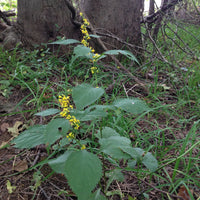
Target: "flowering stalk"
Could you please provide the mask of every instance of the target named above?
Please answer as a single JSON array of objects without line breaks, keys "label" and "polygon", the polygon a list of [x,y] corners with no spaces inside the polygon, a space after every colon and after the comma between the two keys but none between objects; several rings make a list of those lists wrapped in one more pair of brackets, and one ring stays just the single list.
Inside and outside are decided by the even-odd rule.
[{"label": "flowering stalk", "polygon": [[98,68],[95,66],[94,66],[100,56],[100,54],[96,53],[95,52],[95,51],[89,44],[88,40],[91,39],[87,30],[87,27],[91,24],[86,20],[88,19],[84,18],[83,13],[80,13],[80,15],[83,19],[83,24],[81,26],[81,31],[83,35],[83,38],[81,42],[83,45],[91,49],[91,53],[93,54],[92,59],[90,60],[93,64],[93,66],[89,69],[91,69],[91,73],[94,74],[94,73],[98,73]]},{"label": "flowering stalk", "polygon": [[70,115],[70,111],[73,109],[73,105],[70,104],[70,98],[68,95],[67,97],[64,95],[60,96],[59,97],[59,102],[61,106],[63,109],[60,113],[61,116],[64,117],[69,120],[69,121],[75,130],[78,130],[80,126],[80,121],[75,118],[77,117]]}]

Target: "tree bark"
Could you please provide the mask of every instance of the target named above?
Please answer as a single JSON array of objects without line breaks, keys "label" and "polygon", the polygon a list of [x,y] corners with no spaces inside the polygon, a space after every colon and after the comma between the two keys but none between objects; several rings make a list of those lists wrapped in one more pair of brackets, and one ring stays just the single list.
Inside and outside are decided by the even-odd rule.
[{"label": "tree bark", "polygon": [[[139,0],[108,0],[110,1],[104,0],[83,0],[81,4],[81,8],[88,18],[97,32],[110,33],[127,42],[133,44],[137,46],[141,46],[142,42],[141,38],[140,19],[142,15],[143,1]],[[105,42],[107,49],[123,49],[123,44],[110,39],[108,40],[101,39]]]},{"label": "tree bark", "polygon": [[66,4],[66,0],[61,0],[57,1],[53,0],[18,0],[18,11],[17,26],[20,33],[22,37],[22,42],[32,44],[36,44],[45,43],[51,40],[55,40],[57,36],[64,36],[67,38],[79,39],[80,35],[80,31],[74,25],[71,20],[71,12]]},{"label": "tree bark", "polygon": [[154,4],[154,0],[150,0],[149,5],[149,10],[148,15],[150,15],[154,14],[155,10]]},{"label": "tree bark", "polygon": [[[162,0],[161,5],[161,9],[160,9],[161,11],[156,22],[156,23],[153,34],[153,38],[156,39],[160,28],[161,24],[162,21],[164,16],[168,14],[170,16],[174,10],[175,9],[175,5],[180,1],[178,0]],[[183,0],[179,0],[181,1]]]}]

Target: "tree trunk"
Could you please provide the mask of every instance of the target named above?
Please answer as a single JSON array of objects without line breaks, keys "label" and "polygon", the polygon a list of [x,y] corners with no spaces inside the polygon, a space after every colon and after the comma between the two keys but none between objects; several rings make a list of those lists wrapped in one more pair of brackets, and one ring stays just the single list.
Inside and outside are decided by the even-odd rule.
[{"label": "tree trunk", "polygon": [[[159,16],[158,17],[157,22],[156,20],[156,24],[154,28],[153,35],[153,37],[156,41],[158,34],[161,24],[163,17],[163,16],[166,14],[161,12]],[[162,0],[161,5],[161,10],[162,8],[163,7],[164,7],[168,4],[168,0]]]},{"label": "tree trunk", "polygon": [[18,11],[17,26],[22,36],[22,42],[30,44],[36,44],[45,43],[51,40],[55,40],[57,36],[69,38],[78,39],[80,35],[80,31],[74,25],[71,21],[71,12],[66,4],[66,0],[61,0],[57,1],[53,0],[18,0]]},{"label": "tree trunk", "polygon": [[155,11],[154,0],[150,0],[149,5],[149,10],[148,15],[150,15],[154,14]]},{"label": "tree trunk", "polygon": [[[81,6],[83,11],[86,15],[93,26],[97,32],[112,34],[125,41],[132,44],[137,46],[141,46],[142,42],[141,38],[140,19],[142,15],[143,4],[143,0],[108,0],[82,0]],[[104,38],[100,38],[105,42],[107,49],[123,49],[124,44],[120,43],[115,40],[115,41],[110,38],[104,41]]]},{"label": "tree trunk", "polygon": [[[155,13],[155,8],[154,4],[155,2],[154,1],[156,0],[150,0],[149,5],[149,10],[148,14],[149,16]],[[153,24],[151,23],[149,24],[148,25],[148,29],[151,33],[151,31]]]}]

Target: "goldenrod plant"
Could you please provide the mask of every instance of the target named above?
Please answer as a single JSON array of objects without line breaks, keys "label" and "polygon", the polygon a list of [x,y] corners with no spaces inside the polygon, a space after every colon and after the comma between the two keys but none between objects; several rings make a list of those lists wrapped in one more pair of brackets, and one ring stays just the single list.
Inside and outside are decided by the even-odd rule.
[{"label": "goldenrod plant", "polygon": [[[100,194],[98,189],[93,194],[92,192],[96,186],[100,183],[102,177],[105,172],[104,164],[103,160],[107,160],[111,162],[115,162],[116,169],[115,174],[122,174],[122,168],[120,171],[119,161],[122,159],[126,161],[129,169],[133,169],[136,165],[144,165],[151,172],[155,171],[158,166],[157,160],[155,158],[151,153],[147,152],[140,148],[133,148],[129,138],[122,136],[111,127],[105,123],[107,116],[111,113],[115,113],[116,117],[119,113],[124,114],[127,112],[132,114],[135,116],[141,114],[149,113],[152,110],[141,100],[133,98],[118,99],[110,105],[101,105],[95,104],[104,94],[104,88],[93,87],[88,84],[82,84],[73,88],[71,96],[60,95],[58,99],[61,109],[49,109],[36,114],[34,115],[43,117],[58,114],[60,114],[55,117],[46,125],[36,125],[26,130],[13,140],[16,148],[32,148],[40,144],[45,144],[49,148],[51,147],[54,152],[53,155],[57,155],[57,158],[51,159],[47,158],[46,163],[48,163],[55,172],[64,174],[67,179],[69,185],[77,196],[79,200],[93,199],[96,195],[106,200],[106,197]],[[94,132],[92,137],[85,137],[87,134],[87,129],[85,125],[89,123],[98,125],[99,129]],[[113,177],[110,178],[109,184],[113,181]],[[106,190],[102,192],[106,195]],[[101,190],[104,188],[98,188]],[[65,151],[63,155],[63,150]]]},{"label": "goldenrod plant", "polygon": [[[138,99],[132,98],[119,99],[115,101],[110,105],[102,105],[94,104],[96,101],[101,102],[100,99],[104,94],[104,89],[100,87],[94,87],[88,84],[76,85],[70,92],[68,89],[68,94],[61,94],[58,98],[58,104],[62,109],[49,109],[35,114],[36,116],[47,117],[45,116],[55,115],[47,125],[36,125],[26,130],[13,140],[16,148],[32,148],[40,144],[45,144],[48,150],[53,149],[52,155],[57,155],[57,158],[51,159],[51,155],[46,159],[46,163],[48,163],[55,172],[64,174],[67,179],[69,185],[77,196],[79,200],[93,199],[97,198],[106,199],[106,197],[101,195],[102,189],[105,196],[111,182],[116,179],[111,175],[106,188],[97,188],[96,192],[92,193],[94,189],[101,180],[102,176],[106,174],[103,160],[111,161],[116,163],[116,167],[119,168],[119,162],[122,158],[128,162],[128,168],[132,169],[137,165],[143,164],[151,172],[156,170],[158,166],[157,160],[151,153],[147,152],[140,148],[133,148],[129,138],[122,136],[106,123],[106,118],[112,113],[117,116],[119,113],[124,114],[127,112],[136,115],[148,113],[152,110],[142,101]],[[80,43],[74,49],[73,55],[71,59],[71,64],[78,58],[82,57],[88,59],[93,65],[90,69],[92,74],[98,73],[98,69],[95,64],[102,58],[109,54],[114,55],[121,53],[130,59],[137,62],[136,58],[131,52],[120,50],[112,50],[99,54],[90,46],[88,41],[91,37],[87,30],[89,23],[82,13],[80,14],[83,18],[83,24],[81,27],[83,38],[81,42],[71,39],[58,41],[50,44],[71,44]],[[91,137],[86,137],[87,133],[86,123],[95,124],[97,129]],[[117,173],[122,178],[122,169],[116,169],[114,177]],[[64,151],[64,155],[60,153]]]}]

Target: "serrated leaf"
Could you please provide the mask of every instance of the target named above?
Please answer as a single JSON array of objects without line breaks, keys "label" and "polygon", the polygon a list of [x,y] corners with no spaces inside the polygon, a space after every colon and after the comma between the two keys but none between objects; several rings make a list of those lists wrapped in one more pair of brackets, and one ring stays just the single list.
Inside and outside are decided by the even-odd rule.
[{"label": "serrated leaf", "polygon": [[119,133],[118,133],[113,129],[109,127],[103,127],[102,131],[99,130],[95,136],[100,139],[101,138],[108,138],[112,136],[120,136]]},{"label": "serrated leaf", "polygon": [[49,123],[46,127],[45,134],[44,132],[45,137],[44,135],[45,144],[47,144],[47,143],[51,145],[52,144],[61,137],[66,135],[66,133],[70,130],[71,126],[69,122],[69,121],[64,118],[57,118],[55,119],[50,122]]},{"label": "serrated leaf", "polygon": [[74,53],[76,58],[80,57],[84,57],[92,59],[93,53],[91,53],[91,49],[90,48],[83,45],[79,45],[74,48]]},{"label": "serrated leaf", "polygon": [[105,54],[112,55],[116,55],[120,54],[124,55],[131,60],[132,60],[138,63],[139,65],[139,63],[136,58],[130,51],[124,50],[110,50],[105,52],[103,53]]},{"label": "serrated leaf", "polygon": [[37,116],[42,116],[43,117],[56,114],[60,112],[60,110],[58,109],[49,109],[42,111],[35,114]]},{"label": "serrated leaf", "polygon": [[153,172],[154,171],[158,168],[158,163],[155,157],[149,152],[147,152],[143,158],[142,162],[149,170]]},{"label": "serrated leaf", "polygon": [[126,159],[130,158],[130,156],[122,151],[123,147],[125,147],[130,146],[131,142],[128,138],[119,136],[110,136],[112,137],[104,138],[100,139],[99,142],[101,146],[101,152],[105,152],[103,153],[107,154],[116,159]]},{"label": "serrated leaf", "polygon": [[76,194],[80,200],[86,200],[90,196],[91,192],[95,187],[100,180],[100,179],[102,175],[102,171],[101,162],[97,156],[85,150],[81,150],[83,151],[79,151],[71,153],[71,154],[67,160],[66,165],[65,171],[64,173],[67,179],[69,184],[72,189]]},{"label": "serrated leaf", "polygon": [[62,155],[61,155],[56,158],[49,161],[48,163],[55,172],[59,173],[64,174],[66,170],[66,167],[67,161],[69,157],[73,151],[67,151]]},{"label": "serrated leaf", "polygon": [[139,148],[133,148],[129,146],[130,147],[124,147],[123,146],[122,151],[128,154],[134,159],[140,160],[142,157],[142,156],[145,152],[143,149]]},{"label": "serrated leaf", "polygon": [[128,168],[134,169],[137,163],[137,161],[135,160],[130,159],[132,160],[128,160],[127,165]]},{"label": "serrated leaf", "polygon": [[78,43],[80,43],[80,41],[72,39],[69,39],[65,40],[59,40],[48,44],[53,44],[66,45]]},{"label": "serrated leaf", "polygon": [[130,155],[134,160],[130,160],[129,163],[129,167],[133,168],[136,163],[135,162],[139,161],[143,163],[147,168],[148,169],[151,171],[155,171],[157,169],[158,165],[158,163],[155,157],[149,152],[145,153],[145,151],[144,150],[140,148],[135,148],[125,147],[121,150],[123,151]]},{"label": "serrated leaf", "polygon": [[138,161],[140,161],[140,159],[141,159],[144,152],[145,151],[140,148],[124,147],[122,149],[123,153],[124,152],[131,156],[132,159],[129,159],[127,165],[128,167],[134,169]]},{"label": "serrated leaf", "polygon": [[15,144],[15,147],[18,148],[32,148],[38,145],[46,143],[45,142],[44,137],[44,133],[46,129],[46,125],[37,125],[30,128],[22,133],[16,138],[13,141],[12,139],[12,144]]},{"label": "serrated leaf", "polygon": [[58,118],[53,120],[47,125],[40,125],[34,126],[27,130],[21,133],[17,138],[12,141],[12,143],[15,143],[15,147],[18,148],[32,148],[40,144],[47,144],[51,145],[52,144],[61,137],[65,135],[69,130],[71,127],[69,121],[64,118]]},{"label": "serrated leaf", "polygon": [[119,99],[114,102],[113,105],[127,112],[129,112],[133,114],[139,114],[144,112],[150,110],[150,109],[146,104],[145,102],[139,99],[135,98],[127,98],[125,99]]},{"label": "serrated leaf", "polygon": [[58,173],[61,173],[65,175],[68,180],[69,184],[72,189],[80,199],[90,199],[88,198],[91,194],[91,192],[99,181],[102,175],[102,171],[101,162],[97,156],[84,150],[82,151],[67,151],[62,155],[55,159],[51,160],[48,162],[52,169]]},{"label": "serrated leaf", "polygon": [[97,100],[103,95],[104,91],[102,88],[95,88],[88,84],[83,84],[76,86],[72,91],[72,97],[78,111],[93,103]]},{"label": "serrated leaf", "polygon": [[102,109],[98,109],[94,108],[94,109],[89,108],[83,111],[73,110],[73,112],[71,112],[78,120],[83,121],[88,121],[98,119],[101,117],[105,117],[107,116],[107,112],[106,112]]}]

